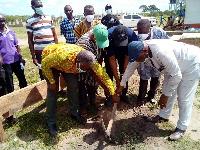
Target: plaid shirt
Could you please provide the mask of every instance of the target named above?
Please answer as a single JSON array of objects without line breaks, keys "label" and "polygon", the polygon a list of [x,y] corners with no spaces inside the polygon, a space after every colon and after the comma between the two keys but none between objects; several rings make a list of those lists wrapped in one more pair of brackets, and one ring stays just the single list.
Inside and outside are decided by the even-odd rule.
[{"label": "plaid shirt", "polygon": [[77,24],[78,25],[81,21],[81,20],[77,18],[74,18],[74,27],[68,18],[67,18],[60,23],[60,28],[61,32],[60,34],[65,36],[66,40],[66,43],[72,43],[72,44],[76,43],[77,39],[73,31]]}]

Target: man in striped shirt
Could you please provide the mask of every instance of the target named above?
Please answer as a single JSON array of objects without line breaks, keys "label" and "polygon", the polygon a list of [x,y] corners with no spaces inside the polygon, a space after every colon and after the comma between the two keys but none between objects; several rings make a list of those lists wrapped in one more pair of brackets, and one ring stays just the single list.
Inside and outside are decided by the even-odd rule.
[{"label": "man in striped shirt", "polygon": [[27,18],[26,25],[26,31],[27,29],[29,48],[32,56],[33,62],[39,68],[39,72],[41,80],[43,80],[44,79],[42,74],[41,67],[41,55],[42,51],[47,45],[51,44],[58,43],[57,34],[56,36],[55,28],[52,21],[50,16],[46,16],[43,12],[42,9],[43,5],[41,1],[39,0],[31,0],[31,6],[34,11],[35,12],[33,16],[28,19]]}]

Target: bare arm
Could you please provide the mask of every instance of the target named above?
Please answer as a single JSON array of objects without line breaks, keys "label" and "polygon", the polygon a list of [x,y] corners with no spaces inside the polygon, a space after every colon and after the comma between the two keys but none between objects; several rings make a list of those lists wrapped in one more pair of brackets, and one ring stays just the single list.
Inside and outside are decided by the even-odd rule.
[{"label": "bare arm", "polygon": [[0,65],[1,67],[3,63],[3,59],[1,53],[0,54]]},{"label": "bare arm", "polygon": [[53,35],[55,44],[58,44],[57,33],[56,35],[55,28],[51,28]]},{"label": "bare arm", "polygon": [[25,66],[25,62],[22,58],[21,49],[19,45],[16,45],[16,48],[19,55],[19,61],[23,63]]},{"label": "bare arm", "polygon": [[38,62],[36,58],[35,59],[34,48],[33,37],[33,33],[31,32],[27,32],[28,37],[28,41],[29,47],[33,61],[33,62],[37,67],[38,63]]},{"label": "bare arm", "polygon": [[115,56],[112,56],[108,58],[109,60],[110,67],[115,78],[117,85],[118,87],[120,83],[120,81],[117,71],[117,65],[116,61]]}]

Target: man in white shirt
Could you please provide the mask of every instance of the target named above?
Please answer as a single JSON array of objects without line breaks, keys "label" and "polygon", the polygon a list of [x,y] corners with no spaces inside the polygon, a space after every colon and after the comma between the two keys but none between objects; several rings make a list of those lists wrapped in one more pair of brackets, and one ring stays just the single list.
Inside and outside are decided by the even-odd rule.
[{"label": "man in white shirt", "polygon": [[158,103],[161,109],[158,115],[152,118],[146,119],[151,122],[157,122],[162,120],[166,121],[169,117],[173,108],[176,99],[176,97],[178,101],[179,113],[179,119],[177,123],[177,126],[173,134],[170,135],[169,140],[178,140],[183,136],[186,129],[189,124],[191,118],[192,108],[194,98],[197,87],[199,82],[200,74],[200,53],[199,55],[200,48],[195,46],[174,41],[167,39],[153,39],[155,40],[139,41],[134,41],[130,43],[128,47],[129,63],[123,76],[120,85],[115,92],[120,95],[122,90],[126,84],[125,84],[134,72],[138,66],[140,62],[147,62],[151,67],[155,68],[164,74],[164,79],[163,83],[162,94]]}]

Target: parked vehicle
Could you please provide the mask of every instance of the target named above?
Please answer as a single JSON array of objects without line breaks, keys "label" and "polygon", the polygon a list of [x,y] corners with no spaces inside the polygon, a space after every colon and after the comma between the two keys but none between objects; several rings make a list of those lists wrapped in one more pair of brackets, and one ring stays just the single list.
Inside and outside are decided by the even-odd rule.
[{"label": "parked vehicle", "polygon": [[123,15],[121,19],[119,20],[122,25],[129,27],[136,27],[139,20],[142,19],[148,19],[153,26],[155,26],[157,23],[157,18],[155,17],[145,17],[141,15],[137,14],[126,14],[128,15]]}]

